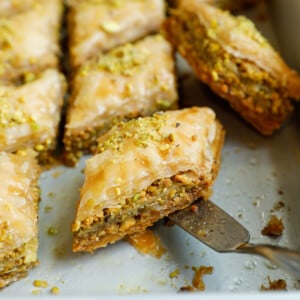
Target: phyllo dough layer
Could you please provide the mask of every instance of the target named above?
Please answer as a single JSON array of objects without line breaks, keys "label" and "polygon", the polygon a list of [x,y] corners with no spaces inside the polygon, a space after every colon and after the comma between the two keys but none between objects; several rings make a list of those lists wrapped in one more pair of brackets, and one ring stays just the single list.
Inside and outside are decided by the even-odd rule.
[{"label": "phyllo dough layer", "polygon": [[38,203],[40,195],[39,191],[38,182],[40,171],[39,167],[35,159],[35,153],[31,150],[26,151],[21,151],[16,154],[11,154],[4,152],[0,152],[0,176],[1,180],[0,199],[0,288],[1,288],[27,275],[28,270],[37,264],[38,230]]},{"label": "phyllo dough layer", "polygon": [[71,0],[69,2],[68,24],[70,41],[69,45],[71,65],[76,68],[101,51],[106,51],[125,43],[134,41],[151,33],[158,31],[165,16],[165,5],[163,0]]},{"label": "phyllo dough layer", "polygon": [[99,247],[104,247],[109,243],[113,243],[129,234],[142,231],[152,224],[170,213],[187,206],[200,197],[207,199],[211,192],[211,188],[219,168],[221,147],[223,143],[224,132],[213,111],[208,108],[193,107],[185,109],[154,114],[154,116],[141,118],[118,124],[105,135],[99,139],[98,154],[86,161],[85,176],[85,181],[82,188],[75,221],[72,228],[74,236],[73,251],[92,251]]},{"label": "phyllo dough layer", "polygon": [[198,77],[220,96],[227,100],[231,106],[248,122],[262,134],[269,135],[279,128],[293,110],[291,99],[300,99],[300,76],[288,67],[279,55],[259,32],[251,21],[242,16],[236,17],[215,7],[196,1],[188,1],[189,5],[185,4],[177,9],[171,10],[170,16],[166,21],[164,27],[169,40],[179,52],[188,62]]},{"label": "phyllo dough layer", "polygon": [[129,43],[116,48],[83,66],[76,75],[72,83],[72,91],[68,110],[64,136],[65,154],[65,161],[72,166],[84,152],[92,152],[95,147],[97,137],[107,131],[117,120],[130,119],[140,116],[150,115],[159,110],[173,109],[177,107],[177,91],[173,51],[171,45],[160,35],[154,35],[145,38],[133,44]]}]

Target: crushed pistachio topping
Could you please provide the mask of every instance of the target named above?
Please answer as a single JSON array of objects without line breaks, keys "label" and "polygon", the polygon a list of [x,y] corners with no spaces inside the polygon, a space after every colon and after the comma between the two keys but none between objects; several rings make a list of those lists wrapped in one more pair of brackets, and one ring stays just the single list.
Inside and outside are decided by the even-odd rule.
[{"label": "crushed pistachio topping", "polygon": [[211,21],[211,27],[213,28],[217,28],[218,27],[218,23],[217,19],[213,18]]},{"label": "crushed pistachio topping", "polygon": [[[267,41],[260,33],[253,22],[247,18],[243,16],[238,16],[233,18],[229,12],[225,12],[227,18],[232,18],[232,20],[234,20],[236,26],[232,29],[234,31],[238,33],[241,33],[247,36],[259,44],[263,47],[270,47],[270,45]],[[207,36],[210,38],[214,39],[217,37],[217,33],[218,29],[222,27],[216,19],[212,19],[210,24],[208,28],[207,29]]]},{"label": "crushed pistachio topping", "polygon": [[105,5],[110,6],[114,8],[118,8],[122,7],[125,3],[125,0],[89,0],[88,2],[93,4],[100,5]]},{"label": "crushed pistachio topping", "polygon": [[27,73],[24,73],[23,77],[24,83],[29,83],[35,80],[36,79],[36,75],[34,73],[30,72],[25,72]]},{"label": "crushed pistachio topping", "polygon": [[34,149],[39,152],[43,151],[44,149],[45,151],[45,146],[41,144],[39,144],[35,146]]},{"label": "crushed pistachio topping", "polygon": [[166,109],[170,107],[172,103],[171,104],[168,100],[162,99],[158,99],[156,102],[161,108]]},{"label": "crushed pistachio topping", "polygon": [[103,55],[99,58],[97,66],[101,69],[112,73],[113,74],[128,76],[132,76],[139,68],[142,65],[146,62],[149,55],[149,51],[145,48],[139,48],[129,43],[125,45],[117,48],[108,53]]},{"label": "crushed pistachio topping", "polygon": [[12,238],[11,232],[10,234],[9,231],[9,227],[7,222],[5,221],[1,223],[0,224],[0,248],[2,248],[3,247],[5,242],[9,242]]},{"label": "crushed pistachio topping", "polygon": [[140,194],[138,193],[136,193],[133,198],[134,203],[135,202],[140,198]]},{"label": "crushed pistachio topping", "polygon": [[172,279],[178,277],[179,274],[181,273],[179,269],[176,269],[169,274],[169,278]]},{"label": "crushed pistachio topping", "polygon": [[243,16],[240,16],[236,17],[236,19],[237,24],[236,29],[240,31],[264,47],[270,47],[270,45],[267,41],[259,32],[256,28],[253,22]]},{"label": "crushed pistachio topping", "polygon": [[[0,128],[4,129],[6,128],[10,128],[14,126],[19,125],[26,123],[31,124],[32,129],[38,128],[38,124],[36,122],[33,117],[28,114],[21,109],[20,108],[16,108],[12,103],[10,103],[8,95],[3,90],[0,95]],[[20,102],[25,101],[22,99],[20,99]]]},{"label": "crushed pistachio topping", "polygon": [[145,148],[147,147],[149,142],[155,142],[160,144],[164,144],[173,143],[175,138],[173,134],[163,133],[162,129],[168,119],[168,115],[162,113],[158,113],[151,117],[147,117],[130,120],[129,122],[121,122],[115,126],[111,134],[106,141],[98,145],[97,153],[100,153],[108,149],[115,150],[117,151],[123,148],[127,141],[131,139],[134,143],[137,146]]},{"label": "crushed pistachio topping", "polygon": [[113,21],[106,21],[101,24],[101,28],[106,32],[109,33],[113,33],[118,32],[121,28],[120,24],[117,23]]},{"label": "crushed pistachio topping", "polygon": [[15,109],[9,102],[10,101],[6,101],[2,98],[0,98],[0,128],[7,128],[11,127],[25,123],[28,119],[28,117],[23,111],[19,109]]}]

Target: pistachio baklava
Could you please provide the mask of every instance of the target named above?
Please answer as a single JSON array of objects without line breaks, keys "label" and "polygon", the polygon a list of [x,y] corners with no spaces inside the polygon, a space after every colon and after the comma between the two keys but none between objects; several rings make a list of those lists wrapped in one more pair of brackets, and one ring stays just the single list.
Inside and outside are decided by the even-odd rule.
[{"label": "pistachio baklava", "polygon": [[38,263],[37,257],[38,239],[38,203],[40,195],[38,183],[40,170],[32,150],[24,150],[15,154],[11,154],[4,152],[0,152],[0,176],[1,180],[0,199],[0,289],[15,281],[26,276],[29,270]]},{"label": "pistachio baklava", "polygon": [[160,28],[165,16],[165,4],[163,0],[70,0],[68,2],[68,22],[70,61],[73,68],[76,68],[92,57],[102,51],[106,51],[125,43],[134,41],[145,36],[150,33],[157,32]]},{"label": "pistachio baklava", "polygon": [[200,197],[206,199],[210,196],[212,186],[219,169],[221,148],[223,144],[224,132],[221,125],[216,119],[215,113],[209,108],[192,107],[184,109],[157,113],[152,116],[135,119],[128,122],[120,122],[98,140],[97,154],[86,161],[85,174],[85,181],[82,187],[76,215],[72,228],[74,236],[73,250],[90,252],[98,248],[117,241],[128,235],[143,231],[155,222],[173,212],[184,208]]},{"label": "pistachio baklava", "polygon": [[64,161],[68,164],[73,166],[84,152],[94,152],[97,137],[106,132],[117,120],[130,119],[151,114],[160,110],[173,109],[177,107],[177,91],[174,60],[172,47],[168,41],[160,35],[153,35],[144,38],[135,43],[128,43],[118,47],[105,54],[101,54],[94,60],[82,66],[71,83],[72,89],[68,108],[63,141],[65,149]]},{"label": "pistachio baklava", "polygon": [[281,126],[293,110],[292,99],[300,99],[300,76],[293,70],[289,68],[280,56],[256,28],[252,22],[243,16],[234,16],[229,13],[197,0],[193,1],[188,0],[189,5],[185,4],[175,9],[171,9],[169,18],[164,22],[164,29],[169,40],[190,65],[199,79],[205,83],[217,94],[228,101],[232,108],[238,112],[243,118],[261,133],[265,135],[270,135]]}]

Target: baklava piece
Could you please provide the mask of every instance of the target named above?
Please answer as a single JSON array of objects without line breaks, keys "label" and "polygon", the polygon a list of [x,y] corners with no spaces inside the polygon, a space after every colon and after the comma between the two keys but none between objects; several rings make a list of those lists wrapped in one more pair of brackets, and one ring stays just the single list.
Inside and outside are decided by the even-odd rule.
[{"label": "baklava piece", "polygon": [[106,51],[125,43],[134,41],[150,33],[158,31],[165,17],[165,5],[163,0],[92,0],[70,0],[69,5],[68,20],[70,57],[71,65],[75,68],[79,66],[88,59],[94,56],[101,51]]},{"label": "baklava piece", "polygon": [[13,282],[25,277],[30,269],[37,264],[38,232],[38,203],[40,195],[39,191],[38,182],[40,171],[36,161],[34,152],[29,150],[20,152],[16,154],[11,154],[4,152],[0,152],[0,176],[1,180],[0,199],[0,289]]},{"label": "baklava piece", "polygon": [[33,1],[29,0],[21,1],[5,1],[0,6],[0,80],[16,80],[25,73],[40,71],[50,67],[55,67],[58,65],[59,47],[60,26],[63,6],[62,0],[41,0]]},{"label": "baklava piece", "polygon": [[98,139],[98,153],[86,161],[85,174],[85,181],[82,188],[76,216],[72,229],[74,236],[73,251],[91,251],[117,241],[130,234],[143,232],[146,228],[165,216],[177,210],[183,209],[200,197],[207,199],[211,193],[211,188],[219,168],[221,147],[223,143],[224,132],[213,111],[208,108],[193,107],[185,109],[157,113],[152,116],[135,119],[128,122],[121,122],[116,125],[106,134]]},{"label": "baklava piece", "polygon": [[94,152],[97,137],[106,131],[118,120],[130,119],[140,116],[150,115],[159,110],[173,109],[177,107],[177,92],[173,51],[169,42],[159,35],[154,35],[145,38],[133,44],[129,43],[118,47],[105,54],[101,54],[98,58],[80,68],[72,83],[72,90],[67,115],[64,138],[65,152],[65,162],[73,166],[84,152]]},{"label": "baklava piece", "polygon": [[170,15],[164,25],[167,37],[178,51],[188,62],[198,77],[216,93],[228,101],[232,108],[236,110],[242,117],[264,135],[270,135],[280,127],[293,110],[291,99],[300,99],[300,76],[288,67],[279,55],[270,45],[267,41],[257,30],[251,21],[242,16],[235,17],[215,7],[195,1],[190,1],[190,5],[171,10]]},{"label": "baklava piece", "polygon": [[63,101],[66,85],[63,75],[54,69],[49,69],[40,74],[33,76],[21,85],[17,86],[10,84],[0,84],[0,151],[12,152],[29,147],[33,148],[39,152],[40,162],[46,161],[51,151],[55,148]]}]

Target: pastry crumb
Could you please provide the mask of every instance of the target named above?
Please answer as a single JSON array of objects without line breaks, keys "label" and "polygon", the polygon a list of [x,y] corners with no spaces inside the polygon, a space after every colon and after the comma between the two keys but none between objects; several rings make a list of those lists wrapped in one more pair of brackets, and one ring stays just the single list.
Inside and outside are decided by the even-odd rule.
[{"label": "pastry crumb", "polygon": [[276,215],[271,215],[270,219],[265,227],[264,227],[261,232],[263,236],[264,235],[271,237],[277,237],[282,235],[284,228],[283,222],[281,218],[280,220]]},{"label": "pastry crumb", "polygon": [[46,288],[48,287],[48,282],[45,280],[35,280],[34,279],[33,284],[35,287]]},{"label": "pastry crumb", "polygon": [[263,285],[261,285],[261,290],[264,291],[281,290],[287,290],[287,285],[285,280],[283,279],[273,280],[273,282],[270,278],[270,276],[267,277],[269,286],[267,287]]},{"label": "pastry crumb", "polygon": [[48,197],[54,197],[55,195],[55,193],[53,192],[49,192],[48,195]]},{"label": "pastry crumb", "polygon": [[180,270],[178,268],[176,269],[169,274],[169,277],[170,279],[177,278],[179,274],[181,274]]},{"label": "pastry crumb", "polygon": [[59,177],[59,176],[63,174],[63,171],[54,171],[52,174],[52,176],[54,179]]},{"label": "pastry crumb", "polygon": [[47,206],[49,205],[45,206],[44,211],[46,213],[48,213],[52,211],[53,209],[53,207],[51,206]]},{"label": "pastry crumb", "polygon": [[211,275],[213,272],[214,268],[211,266],[203,266],[203,265],[197,268],[193,267],[194,273],[195,271],[194,277],[192,283],[194,288],[198,290],[204,291],[205,289],[205,284],[202,277],[204,276],[202,275]]},{"label": "pastry crumb", "polygon": [[55,247],[53,250],[54,255],[58,257],[62,257],[65,253],[65,249],[61,247]]},{"label": "pastry crumb", "polygon": [[50,226],[47,231],[48,235],[52,236],[56,235],[58,231],[57,228],[53,227],[55,226]]},{"label": "pastry crumb", "polygon": [[214,269],[212,266],[203,266],[203,265],[199,267],[192,267],[192,269],[195,273],[194,272],[194,277],[192,281],[192,285],[190,285],[182,286],[180,289],[181,292],[192,292],[197,290],[204,291],[205,289],[205,284],[203,280],[203,275],[211,275]]},{"label": "pastry crumb", "polygon": [[279,201],[277,202],[276,202],[271,210],[271,212],[279,211],[280,210],[285,207],[285,203],[283,201]]},{"label": "pastry crumb", "polygon": [[53,294],[57,294],[61,291],[60,290],[57,286],[53,286],[55,287],[52,287],[50,291],[52,295]]},{"label": "pastry crumb", "polygon": [[279,195],[283,195],[283,190],[279,189],[277,190],[279,191],[277,191]]},{"label": "pastry crumb", "polygon": [[34,289],[33,291],[32,289],[32,293],[33,295],[37,295],[41,293],[42,292],[38,289]]},{"label": "pastry crumb", "polygon": [[194,291],[194,288],[190,285],[186,285],[188,286],[184,286],[180,288],[180,291],[185,292],[189,292]]},{"label": "pastry crumb", "polygon": [[197,213],[198,211],[198,206],[197,206],[193,204],[190,206],[190,209],[192,212]]}]

